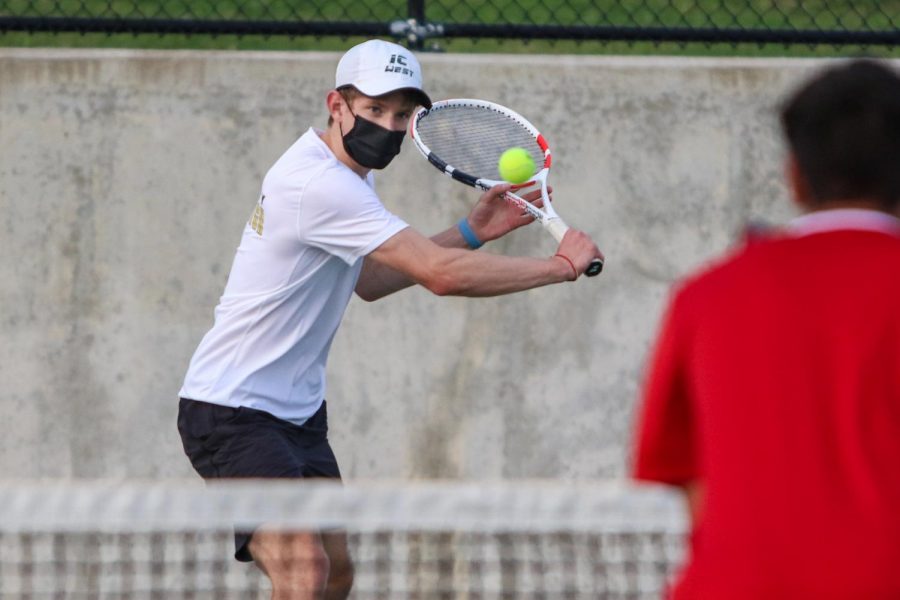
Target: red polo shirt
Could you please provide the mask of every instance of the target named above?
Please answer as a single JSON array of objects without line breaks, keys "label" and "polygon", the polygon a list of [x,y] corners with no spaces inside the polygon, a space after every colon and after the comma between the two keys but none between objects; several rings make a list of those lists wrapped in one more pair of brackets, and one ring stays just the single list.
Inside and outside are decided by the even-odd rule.
[{"label": "red polo shirt", "polygon": [[673,297],[647,373],[635,452],[635,478],[674,484],[699,481],[705,486],[704,504],[692,535],[690,557],[671,594],[675,599],[757,600],[900,599],[900,221],[873,211],[841,210],[809,214],[776,235],[753,241],[713,267],[683,283]]}]

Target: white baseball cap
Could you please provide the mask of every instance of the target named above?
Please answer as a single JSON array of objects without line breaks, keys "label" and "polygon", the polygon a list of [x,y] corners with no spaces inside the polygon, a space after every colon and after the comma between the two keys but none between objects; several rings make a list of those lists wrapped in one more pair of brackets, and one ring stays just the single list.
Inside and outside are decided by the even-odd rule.
[{"label": "white baseball cap", "polygon": [[409,90],[414,92],[420,105],[430,109],[432,102],[422,88],[422,75],[419,63],[413,54],[407,48],[391,42],[373,39],[354,46],[343,55],[337,66],[335,88],[351,85],[367,96],[375,97],[399,90]]}]

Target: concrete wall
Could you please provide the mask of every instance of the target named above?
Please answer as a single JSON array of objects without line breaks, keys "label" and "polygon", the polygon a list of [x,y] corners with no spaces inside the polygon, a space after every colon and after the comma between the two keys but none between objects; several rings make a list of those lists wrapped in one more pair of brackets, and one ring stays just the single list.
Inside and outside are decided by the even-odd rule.
[{"label": "concrete wall", "polygon": [[[347,477],[582,478],[622,474],[642,365],[671,282],[725,248],[748,219],[783,220],[792,214],[781,180],[782,155],[774,111],[783,94],[820,63],[814,61],[447,55],[421,56],[432,97],[479,97],[510,105],[533,119],[549,138],[556,162],[552,178],[558,210],[569,222],[593,234],[609,258],[603,276],[497,299],[437,298],[415,288],[370,305],[354,298],[333,349],[328,393],[333,443]],[[192,475],[175,430],[176,396],[191,354],[209,325],[243,227],[267,168],[308,125],[325,126],[324,95],[332,83],[337,54],[0,50],[0,223],[5,249],[0,265],[0,477],[155,477]],[[399,159],[377,179],[385,204],[427,234],[436,232],[464,216],[476,193],[436,173],[407,142]],[[535,225],[481,251],[547,256],[555,250],[552,240]]]}]

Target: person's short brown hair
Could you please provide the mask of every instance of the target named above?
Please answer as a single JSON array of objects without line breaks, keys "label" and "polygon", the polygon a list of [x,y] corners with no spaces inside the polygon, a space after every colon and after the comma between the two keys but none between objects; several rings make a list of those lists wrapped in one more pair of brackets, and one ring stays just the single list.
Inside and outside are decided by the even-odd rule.
[{"label": "person's short brown hair", "polygon": [[885,63],[869,59],[861,59],[828,68],[792,96],[782,110],[781,122],[791,150],[817,204],[838,200],[866,199],[878,202],[885,210],[894,211],[900,202],[900,75]]}]

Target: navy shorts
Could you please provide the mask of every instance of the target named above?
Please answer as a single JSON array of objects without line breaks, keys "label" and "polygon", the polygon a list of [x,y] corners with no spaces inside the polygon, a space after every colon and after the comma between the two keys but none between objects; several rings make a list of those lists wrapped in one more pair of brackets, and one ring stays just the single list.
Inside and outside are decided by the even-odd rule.
[{"label": "navy shorts", "polygon": [[[301,427],[265,412],[245,407],[234,408],[188,399],[180,399],[177,423],[185,451],[194,468],[204,479],[227,478],[323,478],[340,479],[339,468],[327,438],[327,415],[325,402]],[[252,532],[235,532],[235,558],[244,562],[253,560],[247,548]]]}]

